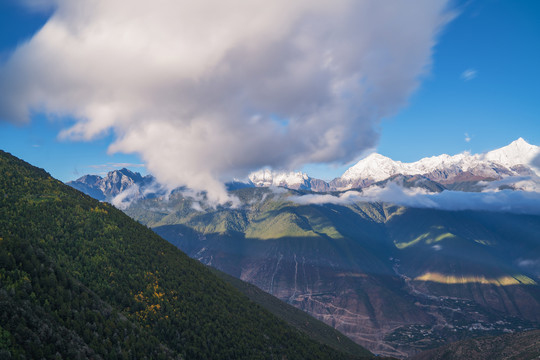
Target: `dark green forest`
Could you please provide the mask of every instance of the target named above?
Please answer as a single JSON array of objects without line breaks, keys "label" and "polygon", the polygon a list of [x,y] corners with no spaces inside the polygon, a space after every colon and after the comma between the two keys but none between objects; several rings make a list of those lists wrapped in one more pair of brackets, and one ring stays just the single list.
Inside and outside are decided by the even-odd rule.
[{"label": "dark green forest", "polygon": [[206,359],[340,359],[356,358],[314,340],[271,314],[219,278],[203,265],[190,258],[146,227],[134,221],[111,205],[99,202],[54,179],[48,174],[0,150],[0,359],[26,359],[30,358],[63,359],[91,358],[98,359],[158,359],[163,358]]}]

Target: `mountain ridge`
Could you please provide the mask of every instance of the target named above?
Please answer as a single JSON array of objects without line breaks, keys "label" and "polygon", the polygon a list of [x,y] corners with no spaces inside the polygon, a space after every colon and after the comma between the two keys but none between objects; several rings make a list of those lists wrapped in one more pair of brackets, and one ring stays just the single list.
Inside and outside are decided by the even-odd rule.
[{"label": "mountain ridge", "polygon": [[[540,147],[526,142],[523,138],[519,138],[508,145],[482,154],[471,154],[466,152],[454,155],[445,154],[424,158],[411,163],[396,161],[377,153],[373,153],[362,159],[345,171],[342,176],[327,182],[323,180],[310,177],[307,173],[296,171],[287,172],[264,169],[250,173],[246,182],[237,180],[226,185],[230,189],[245,187],[283,187],[295,190],[304,190],[318,192],[343,191],[368,187],[378,183],[386,183],[396,177],[421,177],[435,183],[431,188],[437,188],[464,191],[480,191],[485,188],[485,182],[523,177],[530,177],[535,184],[540,184],[538,170],[531,163],[535,157],[540,156]],[[102,201],[108,201],[122,208],[128,205],[130,200],[166,194],[166,187],[162,186],[150,175],[143,177],[126,169],[111,171],[104,177],[93,175],[87,175],[66,183]],[[521,186],[525,191],[532,186]],[[514,188],[520,189],[520,185],[513,184]],[[520,178],[516,183],[523,182]],[[125,196],[119,196],[123,191]]]},{"label": "mountain ridge", "polygon": [[419,175],[442,184],[450,184],[465,180],[493,180],[500,179],[506,176],[515,176],[536,174],[530,165],[534,157],[540,155],[540,147],[528,144],[522,137],[506,146],[483,154],[471,154],[466,152],[451,156],[446,154],[423,158],[410,164],[397,161],[376,153],[372,153],[351,167],[339,178],[332,180],[331,184],[337,189],[342,190],[369,185],[375,182],[384,180],[396,175],[408,175],[412,176]]}]

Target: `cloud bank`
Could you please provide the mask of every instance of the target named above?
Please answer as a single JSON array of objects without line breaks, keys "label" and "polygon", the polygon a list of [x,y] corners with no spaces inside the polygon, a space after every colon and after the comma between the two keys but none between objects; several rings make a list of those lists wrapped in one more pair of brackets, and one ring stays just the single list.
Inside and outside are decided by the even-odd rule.
[{"label": "cloud bank", "polygon": [[[89,140],[112,132],[115,138],[109,152],[137,153],[160,182],[173,187],[184,185],[208,192],[209,197],[218,202],[226,201],[228,197],[223,182],[264,166],[292,169],[307,163],[349,162],[377,141],[375,126],[381,118],[392,114],[402,107],[430,67],[432,51],[438,32],[454,16],[444,0],[417,0],[412,3],[399,0],[298,0],[294,1],[230,0],[155,0],[48,0],[57,8],[46,25],[27,43],[19,47],[0,68],[0,119],[15,122],[27,122],[33,112],[43,112],[55,117],[74,120],[59,136],[73,140]],[[27,0],[35,7],[38,2]]]},{"label": "cloud bank", "polygon": [[416,208],[428,208],[444,210],[472,210],[506,212],[540,215],[540,192],[535,192],[516,190],[508,190],[481,192],[444,191],[439,193],[429,193],[423,189],[410,189],[404,188],[394,183],[390,183],[385,187],[373,186],[365,189],[361,192],[355,191],[349,191],[336,196],[327,194],[323,195],[314,194],[290,197],[289,200],[303,205],[314,204],[331,204],[348,205],[358,202],[383,202]]},{"label": "cloud bank", "polygon": [[498,180],[489,182],[487,181],[481,181],[477,184],[483,187],[483,192],[497,192],[501,189],[507,188],[515,190],[522,190],[528,192],[533,192],[540,193],[540,177],[535,175],[529,176],[511,176]]}]

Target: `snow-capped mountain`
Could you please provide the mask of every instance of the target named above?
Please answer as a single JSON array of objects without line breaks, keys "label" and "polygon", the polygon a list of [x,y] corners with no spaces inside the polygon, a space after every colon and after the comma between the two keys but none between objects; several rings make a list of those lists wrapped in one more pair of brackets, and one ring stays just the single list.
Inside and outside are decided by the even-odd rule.
[{"label": "snow-capped mountain", "polygon": [[264,169],[254,172],[249,175],[249,179],[255,186],[260,187],[283,186],[300,189],[309,187],[309,181],[310,177],[306,173],[298,172],[281,172],[273,171],[269,169]]},{"label": "snow-capped mountain", "polygon": [[[341,191],[356,188],[363,188],[374,185],[384,187],[389,182],[394,182],[403,187],[419,187],[432,192],[442,191],[446,189],[466,191],[494,191],[500,188],[507,188],[534,191],[540,189],[540,170],[531,165],[540,155],[540,147],[527,143],[524,139],[520,138],[506,146],[483,154],[471,154],[466,152],[451,156],[446,154],[424,158],[416,162],[408,163],[397,161],[376,153],[372,153],[347,170],[342,176],[329,182],[314,178],[303,172],[283,172],[265,169],[251,173],[245,183],[237,182],[226,184],[230,190],[248,186],[263,187],[284,187],[296,190],[305,190],[318,192]],[[149,175],[144,177],[127,169],[110,171],[105,177],[86,175],[67,184],[99,200],[108,201],[120,207],[129,204],[130,200],[164,194],[165,190]]]},{"label": "snow-capped mountain", "polygon": [[330,184],[331,188],[337,190],[343,190],[368,186],[374,183],[399,175],[421,176],[444,185],[451,185],[457,183],[486,180],[490,181],[497,180],[510,176],[537,176],[531,162],[536,156],[540,156],[540,147],[529,144],[524,139],[520,138],[507,146],[482,154],[463,153],[452,156],[446,154],[425,158],[412,163],[405,163],[374,153],[361,160],[349,169],[339,178],[333,180]]},{"label": "snow-capped mountain", "polygon": [[331,190],[329,184],[322,180],[309,177],[306,173],[300,172],[285,172],[273,171],[269,169],[264,169],[252,173],[249,175],[249,179],[252,184],[257,187],[268,187],[272,186],[279,187],[284,187],[297,190],[309,190],[322,192]]},{"label": "snow-capped mountain", "polygon": [[485,160],[491,161],[510,168],[521,165],[530,165],[534,158],[540,155],[540,146],[531,145],[522,138],[518,139],[505,147],[488,152],[484,156]]}]

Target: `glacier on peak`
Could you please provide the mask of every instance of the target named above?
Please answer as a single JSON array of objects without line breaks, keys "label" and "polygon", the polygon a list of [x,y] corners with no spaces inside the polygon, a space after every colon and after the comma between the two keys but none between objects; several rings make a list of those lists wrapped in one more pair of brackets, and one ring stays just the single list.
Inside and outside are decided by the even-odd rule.
[{"label": "glacier on peak", "polygon": [[381,181],[397,174],[402,174],[405,168],[400,161],[395,161],[387,157],[377,153],[372,153],[347,170],[341,177],[342,180],[352,180],[362,178],[367,178],[376,181]]},{"label": "glacier on peak", "polygon": [[530,165],[533,159],[540,154],[540,146],[531,145],[522,138],[521,137],[506,146],[486,153],[483,158],[511,168],[518,165]]}]

